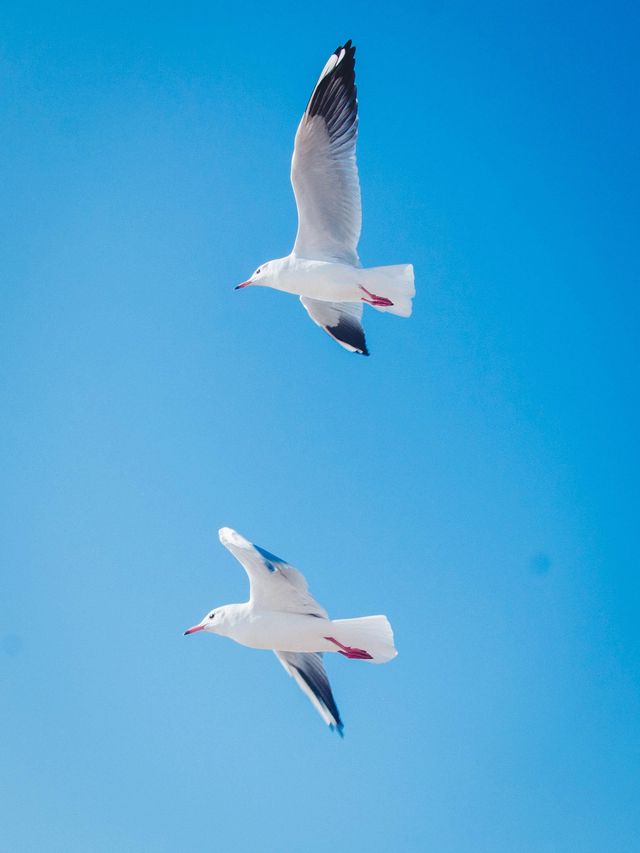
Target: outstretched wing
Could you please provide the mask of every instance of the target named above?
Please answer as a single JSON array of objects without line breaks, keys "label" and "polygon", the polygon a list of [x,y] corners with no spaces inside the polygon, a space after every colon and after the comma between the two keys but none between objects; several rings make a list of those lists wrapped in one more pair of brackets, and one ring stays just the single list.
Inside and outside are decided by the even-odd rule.
[{"label": "outstretched wing", "polygon": [[310,615],[328,618],[328,614],[309,593],[306,580],[300,572],[280,558],[252,543],[230,528],[222,528],[219,532],[220,541],[243,566],[249,578],[250,586],[250,600],[257,607],[261,609]]},{"label": "outstretched wing", "polygon": [[322,653],[305,653],[274,651],[285,669],[294,679],[332,730],[336,729],[342,738],[343,735],[343,725],[322,660]]},{"label": "outstretched wing", "polygon": [[324,67],[297,130],[291,169],[291,178],[298,211],[298,229],[293,251],[299,257],[359,265],[357,248],[361,227],[361,211],[360,188],[356,160],[356,143],[358,123],[358,110],[355,80],[355,49],[350,40],[342,47],[338,47]]},{"label": "outstretched wing", "polygon": [[348,351],[362,354],[368,356],[369,354],[361,321],[363,308],[362,303],[330,302],[301,296],[300,300],[313,322],[322,328],[335,340]]}]

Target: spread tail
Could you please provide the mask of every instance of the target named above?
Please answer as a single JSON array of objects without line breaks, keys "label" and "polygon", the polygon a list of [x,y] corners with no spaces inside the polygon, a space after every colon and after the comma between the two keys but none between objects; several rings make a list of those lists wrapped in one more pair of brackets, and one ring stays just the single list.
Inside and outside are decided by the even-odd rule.
[{"label": "spread tail", "polygon": [[394,644],[393,632],[387,617],[383,615],[374,615],[365,617],[331,621],[334,638],[345,646],[365,651],[371,656],[372,662],[377,663],[384,663],[394,658],[397,654]]},{"label": "spread tail", "polygon": [[404,317],[410,317],[412,310],[412,299],[415,293],[413,264],[403,264],[362,269],[364,287],[374,295],[390,300],[391,305],[373,305],[377,310],[387,312]]}]

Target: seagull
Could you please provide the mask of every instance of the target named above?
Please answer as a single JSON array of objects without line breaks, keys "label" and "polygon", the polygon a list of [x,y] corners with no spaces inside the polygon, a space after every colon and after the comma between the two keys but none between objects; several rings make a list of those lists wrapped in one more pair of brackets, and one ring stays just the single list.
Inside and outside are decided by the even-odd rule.
[{"label": "seagull", "polygon": [[228,637],[240,644],[252,648],[273,650],[283,667],[296,682],[331,729],[343,736],[343,725],[323,663],[323,652],[335,652],[349,659],[383,663],[396,657],[392,630],[386,616],[380,615],[349,619],[331,620],[325,610],[310,594],[304,576],[287,562],[248,540],[232,529],[224,527],[219,530],[220,541],[242,565],[248,575],[250,586],[250,601],[217,607],[206,614],[201,622],[185,631],[185,635],[204,631]]},{"label": "seagull", "polygon": [[349,40],[331,55],[320,75],[297,130],[291,167],[291,177],[298,213],[298,228],[295,243],[290,255],[261,264],[249,279],[236,286],[237,290],[255,284],[298,295],[310,318],[348,351],[369,356],[362,322],[363,304],[372,305],[376,310],[404,317],[410,316],[415,292],[412,264],[362,268],[357,251],[361,228],[361,204],[359,179],[356,161],[356,141],[358,125],[358,106],[355,82],[355,48]]}]

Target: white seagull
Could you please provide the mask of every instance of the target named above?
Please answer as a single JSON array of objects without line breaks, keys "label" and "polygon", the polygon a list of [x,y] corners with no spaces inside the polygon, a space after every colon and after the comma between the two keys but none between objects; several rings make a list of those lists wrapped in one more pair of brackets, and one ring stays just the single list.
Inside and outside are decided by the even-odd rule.
[{"label": "white seagull", "polygon": [[378,310],[406,317],[410,316],[415,292],[413,266],[409,264],[362,269],[357,250],[361,227],[361,199],[356,157],[356,141],[358,125],[358,106],[355,82],[355,48],[349,40],[331,55],[321,74],[297,129],[291,168],[291,177],[298,213],[298,231],[291,255],[261,264],[248,280],[238,285],[236,289],[254,285],[266,286],[297,295],[313,321],[349,351],[369,355],[361,322],[364,303],[369,304]]},{"label": "white seagull", "polygon": [[322,661],[323,652],[336,652],[347,658],[382,663],[392,660],[396,655],[391,627],[386,617],[381,615],[350,619],[330,620],[325,609],[312,598],[302,574],[288,563],[249,541],[231,528],[222,528],[219,532],[220,541],[244,567],[250,581],[250,599],[244,603],[221,606],[207,613],[200,623],[184,631],[185,635],[205,631],[228,637],[243,645],[253,648],[273,650],[286,671],[292,676],[328,725],[342,736],[343,726]]}]

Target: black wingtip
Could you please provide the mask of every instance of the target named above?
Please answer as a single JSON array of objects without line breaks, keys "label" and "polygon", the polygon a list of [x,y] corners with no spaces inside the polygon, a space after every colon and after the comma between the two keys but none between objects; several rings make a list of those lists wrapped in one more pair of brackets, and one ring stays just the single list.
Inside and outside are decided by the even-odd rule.
[{"label": "black wingtip", "polygon": [[336,325],[325,327],[326,331],[339,342],[345,344],[359,354],[368,356],[369,352],[367,346],[364,331],[358,320],[347,315],[342,315]]},{"label": "black wingtip", "polygon": [[355,83],[355,49],[350,39],[344,45],[337,48],[332,55],[338,59],[318,82],[307,105],[306,113],[310,117],[321,115],[326,120],[331,140],[343,136],[355,135],[357,124],[357,89]]},{"label": "black wingtip", "polygon": [[334,52],[334,55],[339,56],[340,52],[344,51],[346,55],[351,61],[351,65],[355,65],[355,57],[356,47],[352,44],[352,40],[348,39],[343,45],[338,46]]}]

